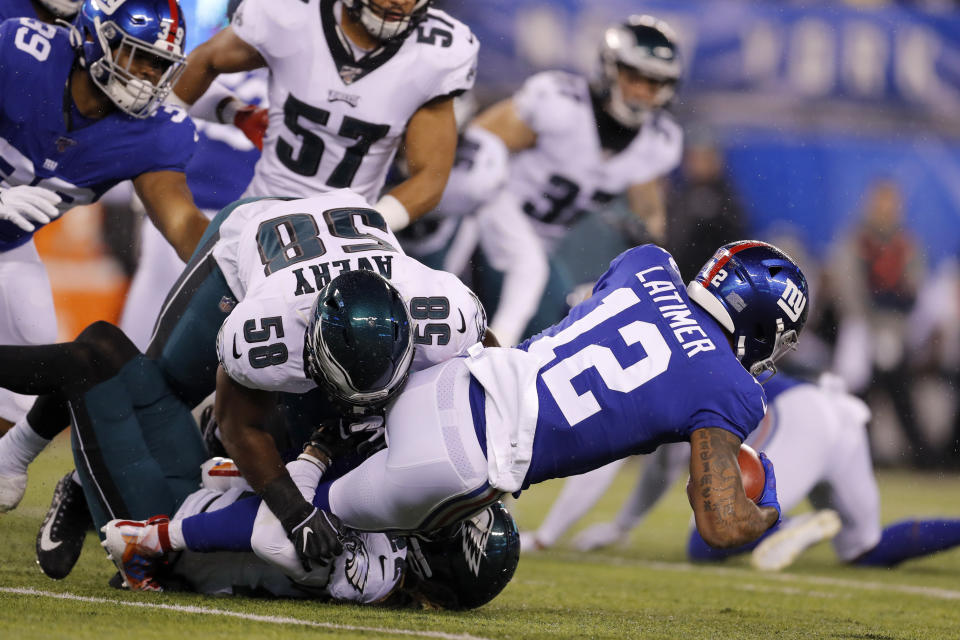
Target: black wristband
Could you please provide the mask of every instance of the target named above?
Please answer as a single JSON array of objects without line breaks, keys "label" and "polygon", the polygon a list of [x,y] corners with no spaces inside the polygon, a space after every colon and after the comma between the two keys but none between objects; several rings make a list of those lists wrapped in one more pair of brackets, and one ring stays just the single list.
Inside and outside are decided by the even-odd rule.
[{"label": "black wristband", "polygon": [[286,474],[269,482],[261,491],[260,495],[288,533],[308,518],[314,510],[313,505],[306,501],[290,476]]}]

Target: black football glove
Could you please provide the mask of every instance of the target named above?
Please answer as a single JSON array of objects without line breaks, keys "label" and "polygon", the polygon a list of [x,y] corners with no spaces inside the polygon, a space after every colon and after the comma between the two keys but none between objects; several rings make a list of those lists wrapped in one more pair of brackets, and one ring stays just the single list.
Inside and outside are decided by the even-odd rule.
[{"label": "black football glove", "polygon": [[323,452],[332,460],[355,452],[364,458],[386,447],[385,438],[385,425],[383,416],[375,414],[359,419],[346,419],[336,418],[323,421],[310,437],[308,444]]},{"label": "black football glove", "polygon": [[313,508],[312,512],[300,523],[287,529],[287,523],[283,523],[288,535],[296,550],[305,571],[310,571],[316,567],[325,566],[331,562],[333,558],[343,552],[341,528],[341,522],[335,515],[317,508]]}]

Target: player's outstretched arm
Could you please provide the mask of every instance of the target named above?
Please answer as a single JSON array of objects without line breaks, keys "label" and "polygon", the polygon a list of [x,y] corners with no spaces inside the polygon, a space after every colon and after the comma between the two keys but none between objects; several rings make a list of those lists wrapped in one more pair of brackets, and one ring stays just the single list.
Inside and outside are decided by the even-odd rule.
[{"label": "player's outstretched arm", "polygon": [[209,222],[195,204],[187,184],[185,174],[178,171],[155,171],[142,174],[133,180],[136,191],[141,199],[152,222],[174,248],[182,261],[188,262]]},{"label": "player's outstretched arm", "polygon": [[688,498],[693,509],[698,532],[709,545],[719,548],[735,547],[753,541],[778,521],[780,512],[774,507],[759,507],[747,498],[742,484],[737,458],[741,440],[731,432],[718,428],[705,428],[694,431],[691,436],[690,482],[688,486]]},{"label": "player's outstretched arm", "polygon": [[245,387],[234,381],[221,366],[217,370],[215,414],[224,446],[251,487],[260,496],[280,523],[295,547],[308,572],[312,560],[324,562],[342,551],[338,530],[339,522],[335,517],[319,510],[306,500],[283,463],[272,437],[260,428],[276,403],[276,393]]},{"label": "player's outstretched arm", "polygon": [[535,131],[518,115],[512,99],[508,98],[494,104],[482,112],[472,121],[471,125],[480,127],[492,133],[502,140],[509,151],[514,152],[532,147],[536,144],[537,136]]},{"label": "player's outstretched arm", "polygon": [[208,89],[215,78],[222,73],[227,73],[252,70],[266,66],[266,62],[257,50],[234,33],[232,27],[228,26],[194,49],[187,57],[187,63],[184,71],[174,88],[173,93],[186,104],[191,105]]},{"label": "player's outstretched arm", "polygon": [[663,188],[658,178],[645,183],[633,184],[627,191],[628,201],[632,212],[643,221],[647,231],[654,242],[661,245],[666,239],[666,227],[667,223],[666,210],[663,194]]},{"label": "player's outstretched arm", "polygon": [[[396,186],[374,207],[382,213],[393,230],[397,230],[433,209],[440,201],[453,165],[457,142],[457,130],[452,98],[440,98],[424,104],[413,115],[408,123],[404,138],[404,154],[411,176]],[[397,201],[383,207],[391,198]]]}]

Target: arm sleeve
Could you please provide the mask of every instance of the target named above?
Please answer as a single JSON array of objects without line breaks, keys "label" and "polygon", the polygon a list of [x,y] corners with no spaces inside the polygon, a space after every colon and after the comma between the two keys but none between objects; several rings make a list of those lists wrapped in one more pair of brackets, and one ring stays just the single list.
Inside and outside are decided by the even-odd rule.
[{"label": "arm sleeve", "polygon": [[283,2],[283,10],[277,10],[277,0],[244,0],[235,12],[230,26],[236,35],[256,49],[269,64],[272,59],[288,57],[302,52],[302,46],[305,38],[304,27],[319,19],[316,7],[313,2]]},{"label": "arm sleeve", "polygon": [[446,96],[458,95],[472,88],[476,78],[479,42],[475,36],[464,25],[464,29],[456,29],[454,37],[457,41],[457,46],[453,54],[443,58],[445,73],[441,73],[437,84],[433,90],[431,99]]}]

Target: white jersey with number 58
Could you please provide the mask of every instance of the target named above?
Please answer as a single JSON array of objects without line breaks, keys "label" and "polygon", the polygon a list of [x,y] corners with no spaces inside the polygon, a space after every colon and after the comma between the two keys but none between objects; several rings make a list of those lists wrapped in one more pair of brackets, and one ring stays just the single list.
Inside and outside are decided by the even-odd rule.
[{"label": "white jersey with number 58", "polygon": [[285,1],[280,11],[275,0],[245,0],[233,17],[232,30],[261,54],[271,70],[269,89],[269,126],[264,140],[263,153],[246,195],[308,195],[347,186],[374,202],[380,194],[389,167],[411,116],[424,104],[436,98],[454,95],[473,87],[479,43],[467,26],[441,11],[430,8],[423,22],[403,40],[389,41],[373,52],[356,52],[339,27],[342,5],[334,0]]},{"label": "white jersey with number 58", "polygon": [[318,292],[335,277],[347,271],[361,269],[372,270],[391,281],[409,307],[415,346],[412,370],[418,370],[458,355],[483,338],[487,321],[480,301],[455,275],[429,268],[404,253],[382,217],[360,195],[344,189],[305,199],[267,198],[244,204],[231,211],[219,228],[220,238],[212,252],[230,288],[239,302],[224,322],[218,338],[218,356],[227,373],[239,383],[252,388],[303,394],[317,386],[305,373],[303,360],[304,338],[312,305]]}]

